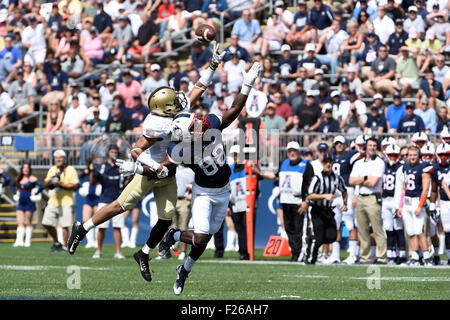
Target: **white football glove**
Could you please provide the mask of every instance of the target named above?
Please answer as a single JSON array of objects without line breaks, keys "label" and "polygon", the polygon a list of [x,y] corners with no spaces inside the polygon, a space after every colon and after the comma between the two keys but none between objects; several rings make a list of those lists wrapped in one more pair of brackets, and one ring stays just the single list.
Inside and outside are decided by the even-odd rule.
[{"label": "white football glove", "polygon": [[129,161],[125,160],[119,159],[116,160],[116,165],[120,166],[119,167],[119,171],[124,177],[132,175],[136,173],[141,174],[143,173],[143,168],[141,164],[137,162],[134,162],[132,157],[130,153],[129,157]]},{"label": "white football glove", "polygon": [[157,173],[157,175],[158,179],[162,179],[167,177],[169,172],[168,168],[166,166],[162,166],[162,169],[160,173]]},{"label": "white football glove", "polygon": [[255,62],[247,73],[243,71],[243,82],[242,86],[241,93],[248,96],[250,91],[251,90],[254,83],[259,75],[261,71],[261,65],[257,62]]},{"label": "white football glove", "polygon": [[89,182],[84,182],[79,190],[79,194],[83,197],[86,197],[88,195],[89,191]]},{"label": "white football glove", "polygon": [[20,197],[20,193],[18,190],[13,197],[13,200],[16,202],[18,202]]},{"label": "white football glove", "polygon": [[225,51],[221,52],[220,51],[220,47],[219,43],[214,43],[213,48],[213,52],[212,50],[213,55],[210,62],[210,68],[215,71],[222,60],[225,54]]},{"label": "white football glove", "polygon": [[97,184],[95,190],[95,195],[99,197],[100,197],[100,196],[102,192],[102,186],[101,184]]}]

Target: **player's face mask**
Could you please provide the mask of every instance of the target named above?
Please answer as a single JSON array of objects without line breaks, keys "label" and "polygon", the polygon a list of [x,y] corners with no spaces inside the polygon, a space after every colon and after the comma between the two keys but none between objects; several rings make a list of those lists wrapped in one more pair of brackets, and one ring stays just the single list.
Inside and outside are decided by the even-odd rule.
[{"label": "player's face mask", "polygon": [[203,134],[206,131],[211,128],[209,120],[205,117],[201,116],[199,116],[195,114],[190,125],[188,129],[189,131],[192,135],[194,140],[202,139],[201,138]]},{"label": "player's face mask", "polygon": [[441,165],[445,165],[449,164],[449,159],[450,155],[446,153],[440,153],[442,154],[438,154],[437,157],[438,161]]},{"label": "player's face mask", "polygon": [[398,163],[400,156],[399,154],[387,154],[388,161],[390,166],[394,165],[394,164]]}]

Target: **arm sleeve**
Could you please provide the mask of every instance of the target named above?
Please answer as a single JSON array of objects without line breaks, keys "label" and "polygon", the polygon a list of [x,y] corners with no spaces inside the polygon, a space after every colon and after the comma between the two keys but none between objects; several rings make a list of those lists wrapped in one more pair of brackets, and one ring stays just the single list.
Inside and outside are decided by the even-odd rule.
[{"label": "arm sleeve", "polygon": [[36,185],[38,188],[38,192],[36,193],[40,193],[44,188],[44,184],[39,180],[36,181]]},{"label": "arm sleeve", "polygon": [[309,183],[308,194],[318,193],[319,187],[318,185],[319,181],[318,177],[316,176],[315,175],[312,179],[311,183],[310,184]]},{"label": "arm sleeve", "polygon": [[314,176],[314,171],[310,163],[311,162],[307,162],[305,171],[303,177],[302,187],[301,194],[302,200],[303,202],[306,198],[308,194],[308,188],[311,181]]}]

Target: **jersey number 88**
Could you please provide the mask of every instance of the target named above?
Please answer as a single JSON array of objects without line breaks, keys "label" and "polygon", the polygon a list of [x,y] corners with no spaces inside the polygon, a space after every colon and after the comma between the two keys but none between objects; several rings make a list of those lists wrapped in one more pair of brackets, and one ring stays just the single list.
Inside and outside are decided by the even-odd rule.
[{"label": "jersey number 88", "polygon": [[222,167],[226,162],[226,158],[224,148],[222,144],[217,144],[214,148],[211,153],[211,156],[208,156],[204,157],[198,165],[203,171],[205,175],[210,176],[216,174],[219,169],[219,167]]}]

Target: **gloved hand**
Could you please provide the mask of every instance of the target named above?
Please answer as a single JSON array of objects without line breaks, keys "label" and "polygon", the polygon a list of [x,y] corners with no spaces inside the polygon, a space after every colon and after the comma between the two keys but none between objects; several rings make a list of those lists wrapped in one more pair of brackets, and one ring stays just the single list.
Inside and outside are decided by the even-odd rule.
[{"label": "gloved hand", "polygon": [[213,52],[213,55],[211,59],[209,67],[214,71],[215,71],[222,60],[225,54],[225,51],[221,52],[220,51],[220,46],[218,43],[214,43],[213,49],[212,54]]},{"label": "gloved hand", "polygon": [[31,192],[30,199],[33,202],[37,202],[41,201],[42,197],[42,193],[40,191],[38,194],[39,188],[35,187],[36,188],[33,188]]},{"label": "gloved hand", "polygon": [[156,171],[158,179],[162,179],[167,177],[169,172],[168,168],[166,166],[162,166],[162,170],[158,173],[158,171]]},{"label": "gloved hand", "polygon": [[252,87],[255,82],[261,71],[261,67],[259,63],[255,62],[247,73],[243,71],[243,82],[242,86],[241,93],[245,95],[248,95]]},{"label": "gloved hand", "polygon": [[20,194],[18,190],[13,197],[13,200],[16,202],[18,202],[20,197]]},{"label": "gloved hand", "polygon": [[437,209],[431,210],[429,211],[430,217],[433,221],[437,224],[440,218],[441,212],[440,214],[440,210],[438,207]]},{"label": "gloved hand", "polygon": [[141,174],[143,173],[143,168],[141,164],[137,162],[136,161],[135,163],[130,153],[129,158],[129,160],[125,160],[119,159],[116,160],[116,165],[120,166],[119,167],[119,171],[124,177],[132,175],[136,173]]}]

